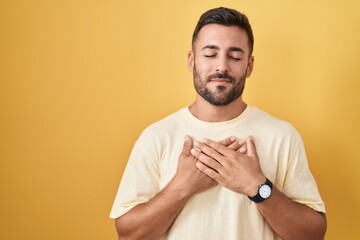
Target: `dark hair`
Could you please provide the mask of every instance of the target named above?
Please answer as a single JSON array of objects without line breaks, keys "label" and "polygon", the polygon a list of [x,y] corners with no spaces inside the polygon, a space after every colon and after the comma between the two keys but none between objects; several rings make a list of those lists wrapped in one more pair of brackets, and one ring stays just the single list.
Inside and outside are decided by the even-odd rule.
[{"label": "dark hair", "polygon": [[242,29],[247,33],[248,39],[249,48],[250,52],[249,51],[249,56],[251,56],[253,50],[254,40],[252,29],[248,19],[246,15],[241,13],[236,10],[222,7],[218,7],[220,8],[216,8],[209,10],[202,14],[197,24],[193,33],[192,40],[192,45],[194,48],[194,44],[197,39],[198,35],[200,31],[205,25],[215,23],[213,24],[218,24],[226,26],[237,26]]}]

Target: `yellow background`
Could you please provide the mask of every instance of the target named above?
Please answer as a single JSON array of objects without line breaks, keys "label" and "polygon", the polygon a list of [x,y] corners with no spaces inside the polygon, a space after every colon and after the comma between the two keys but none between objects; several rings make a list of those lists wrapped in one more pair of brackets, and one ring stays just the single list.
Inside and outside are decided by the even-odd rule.
[{"label": "yellow background", "polygon": [[247,84],[245,98],[247,102],[291,123],[301,132],[306,145],[310,166],[327,206],[328,224],[327,240],[360,239],[360,205],[360,95],[360,1],[352,1],[229,1],[179,1],[61,0],[34,0],[30,1],[0,0],[0,236],[0,240],[25,239],[88,239],[116,239],[113,223],[108,217],[123,170],[133,143],[145,126],[192,102],[195,95],[192,84],[192,76],[187,70],[186,55],[190,47],[191,35],[200,14],[209,8],[223,6],[235,8],[246,13],[252,24],[255,36],[255,69]]}]

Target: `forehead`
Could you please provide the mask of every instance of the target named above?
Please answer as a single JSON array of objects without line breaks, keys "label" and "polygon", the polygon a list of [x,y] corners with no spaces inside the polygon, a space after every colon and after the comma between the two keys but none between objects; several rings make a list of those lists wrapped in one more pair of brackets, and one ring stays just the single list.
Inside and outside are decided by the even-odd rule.
[{"label": "forehead", "polygon": [[217,46],[221,49],[227,49],[232,47],[236,47],[241,48],[247,53],[249,52],[247,32],[242,29],[236,26],[225,26],[217,24],[206,24],[200,31],[197,39],[194,46],[197,50],[201,50],[204,46],[209,45],[213,45]]}]

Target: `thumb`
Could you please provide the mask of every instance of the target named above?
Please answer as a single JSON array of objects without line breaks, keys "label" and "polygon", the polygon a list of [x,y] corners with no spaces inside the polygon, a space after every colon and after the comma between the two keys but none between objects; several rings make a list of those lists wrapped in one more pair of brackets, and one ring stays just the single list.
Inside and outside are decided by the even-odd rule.
[{"label": "thumb", "polygon": [[250,135],[247,139],[246,143],[248,155],[251,156],[257,156],[256,147],[254,141],[254,137]]},{"label": "thumb", "polygon": [[184,139],[183,149],[182,150],[182,154],[190,155],[188,154],[190,154],[190,150],[191,150],[193,146],[192,140],[187,134]]}]

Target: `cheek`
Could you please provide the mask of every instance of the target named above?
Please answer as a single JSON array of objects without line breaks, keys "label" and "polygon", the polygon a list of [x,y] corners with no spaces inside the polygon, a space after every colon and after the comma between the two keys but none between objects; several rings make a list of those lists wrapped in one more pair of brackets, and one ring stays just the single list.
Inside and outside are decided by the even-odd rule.
[{"label": "cheek", "polygon": [[202,76],[206,76],[214,72],[213,70],[212,72],[212,68],[211,64],[203,61],[197,61],[195,66],[196,68],[197,73],[201,75]]},{"label": "cheek", "polygon": [[247,66],[241,65],[233,65],[231,69],[233,71],[231,71],[234,75],[238,76],[242,76],[246,73],[247,69]]}]

